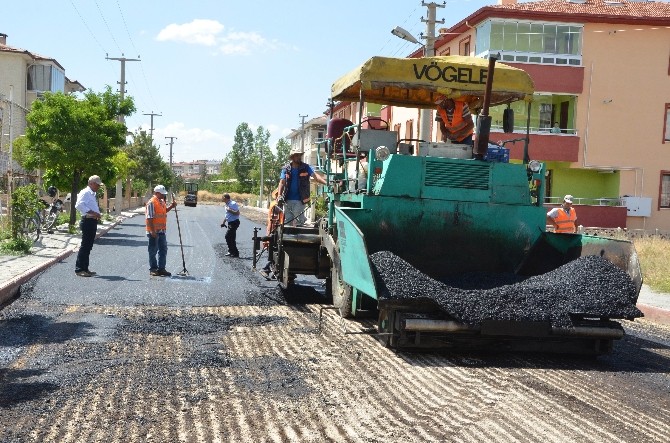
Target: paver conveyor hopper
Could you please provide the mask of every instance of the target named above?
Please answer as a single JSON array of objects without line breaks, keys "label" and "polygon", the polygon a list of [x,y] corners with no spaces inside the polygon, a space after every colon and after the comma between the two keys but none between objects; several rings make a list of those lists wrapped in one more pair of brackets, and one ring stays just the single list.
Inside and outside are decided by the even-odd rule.
[{"label": "paver conveyor hopper", "polygon": [[[541,163],[528,160],[528,131],[523,163],[499,161],[488,153],[488,106],[532,99],[533,83],[524,71],[503,65],[494,66],[494,61],[467,57],[443,57],[400,59],[375,57],[333,84],[332,101],[359,103],[361,116],[365,102],[423,108],[433,107],[440,95],[466,100],[479,115],[476,147],[438,143],[420,143],[414,156],[385,122],[375,125],[361,117],[356,124],[331,119],[331,132],[320,146],[320,165],[332,184],[327,191],[328,213],[314,228],[279,228],[272,247],[277,275],[287,285],[292,274],[309,274],[327,278],[327,291],[343,317],[374,313],[379,315],[378,332],[388,346],[399,347],[466,346],[594,353],[609,352],[613,341],[624,336],[620,323],[611,320],[641,316],[635,305],[642,280],[635,250],[630,242],[584,235],[546,233],[546,210],[542,205],[545,172]],[[604,268],[586,256],[607,260]],[[624,275],[622,282],[608,275],[618,273]],[[506,121],[504,127],[513,128],[513,122]]]}]

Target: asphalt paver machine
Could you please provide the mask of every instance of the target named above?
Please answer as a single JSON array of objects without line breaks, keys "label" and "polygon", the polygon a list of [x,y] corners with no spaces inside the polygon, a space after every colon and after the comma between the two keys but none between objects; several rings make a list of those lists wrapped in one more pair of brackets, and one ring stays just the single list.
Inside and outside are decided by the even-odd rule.
[{"label": "asphalt paver machine", "polygon": [[[267,237],[255,236],[254,247],[257,253],[267,239],[274,273],[284,287],[290,285],[294,276],[304,274],[326,279],[326,294],[342,317],[373,315],[378,316],[378,335],[391,347],[470,347],[477,346],[601,354],[610,350],[613,341],[623,336],[622,327],[612,318],[631,318],[635,315],[597,312],[570,312],[573,324],[554,328],[544,320],[524,321],[496,318],[485,319],[483,324],[466,324],[425,297],[399,299],[384,293],[372,255],[387,250],[437,282],[469,273],[509,273],[525,277],[550,272],[584,255],[602,256],[627,273],[633,283],[636,300],[642,281],[636,253],[630,242],[576,234],[557,234],[546,232],[546,210],[543,206],[545,165],[529,158],[529,132],[526,128],[523,162],[510,162],[499,156],[498,146],[489,145],[489,107],[524,100],[530,110],[534,86],[527,72],[482,58],[451,56],[405,59],[374,57],[336,81],[332,87],[332,103],[358,103],[358,114],[352,121],[330,118],[327,137],[318,145],[318,167],[327,174],[329,185],[324,191],[328,207],[327,214],[312,227],[296,227],[280,224]],[[366,103],[433,109],[442,97],[464,100],[478,117],[475,147],[421,140],[404,143],[386,121],[378,117],[366,117]],[[514,129],[513,114],[505,112],[503,126],[508,133]]]}]

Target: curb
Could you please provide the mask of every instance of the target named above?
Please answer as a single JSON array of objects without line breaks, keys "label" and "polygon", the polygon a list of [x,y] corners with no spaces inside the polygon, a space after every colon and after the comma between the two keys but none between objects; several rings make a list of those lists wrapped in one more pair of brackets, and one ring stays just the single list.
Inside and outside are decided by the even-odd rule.
[{"label": "curb", "polygon": [[[58,262],[66,258],[77,250],[78,245],[69,249],[64,249],[64,251],[56,256],[33,268],[0,284],[0,310],[20,295],[20,287],[29,280]],[[127,219],[134,217],[137,213],[133,213],[128,216],[122,216],[115,221],[104,227],[96,234],[96,240]]]},{"label": "curb", "polygon": [[644,319],[657,323],[666,325],[670,325],[670,310],[648,305],[639,302],[636,306],[644,315]]}]

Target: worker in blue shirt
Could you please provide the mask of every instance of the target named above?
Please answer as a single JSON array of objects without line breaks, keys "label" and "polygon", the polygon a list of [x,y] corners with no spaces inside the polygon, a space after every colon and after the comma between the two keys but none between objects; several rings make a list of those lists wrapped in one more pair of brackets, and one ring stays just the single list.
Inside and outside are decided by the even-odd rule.
[{"label": "worker in blue shirt", "polygon": [[285,203],[285,223],[292,225],[304,225],[306,218],[304,214],[307,202],[310,200],[310,176],[318,183],[325,185],[327,184],[325,179],[315,173],[311,166],[302,161],[303,151],[299,148],[293,148],[290,153],[290,161],[282,168],[278,190],[279,194],[278,201]]}]

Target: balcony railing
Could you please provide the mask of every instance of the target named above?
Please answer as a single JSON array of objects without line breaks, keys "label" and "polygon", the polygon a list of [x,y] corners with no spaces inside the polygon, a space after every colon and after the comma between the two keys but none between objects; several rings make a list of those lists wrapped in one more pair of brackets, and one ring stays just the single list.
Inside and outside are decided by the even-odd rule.
[{"label": "balcony railing", "polygon": [[[573,200],[573,204],[578,205],[605,206],[627,206],[622,198],[614,197],[590,198],[579,198],[575,197]],[[548,205],[561,205],[563,202],[563,197],[545,197],[544,203]]]}]

